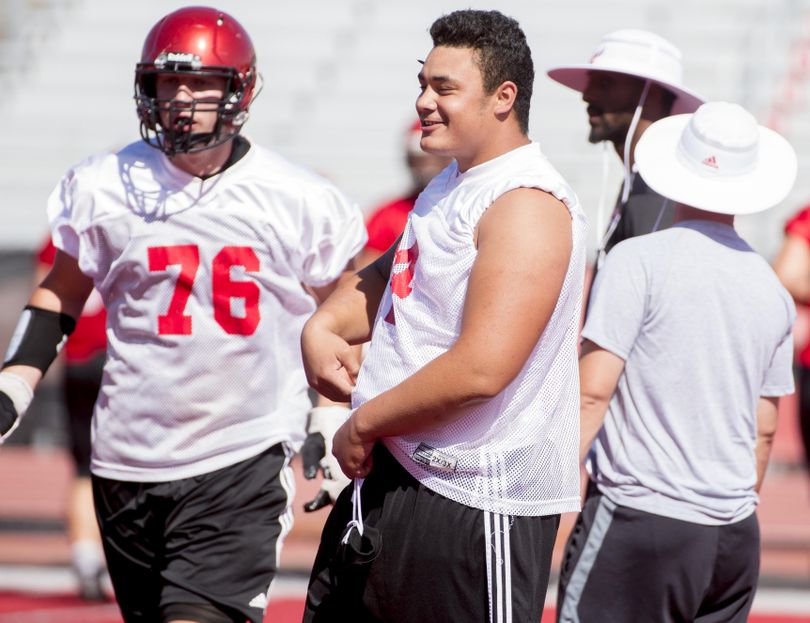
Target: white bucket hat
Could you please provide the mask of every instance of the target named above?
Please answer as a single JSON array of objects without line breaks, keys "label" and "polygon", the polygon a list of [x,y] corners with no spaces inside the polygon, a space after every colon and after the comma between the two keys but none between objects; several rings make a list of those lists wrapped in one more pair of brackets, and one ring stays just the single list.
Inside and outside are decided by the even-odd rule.
[{"label": "white bucket hat", "polygon": [[554,80],[577,91],[582,92],[586,89],[590,73],[602,71],[624,74],[646,80],[659,85],[672,93],[676,96],[671,113],[676,114],[693,112],[705,100],[682,85],[682,67],[681,54],[678,48],[665,39],[651,32],[640,30],[627,29],[615,31],[604,36],[588,63],[555,67],[547,71],[548,76]]},{"label": "white bucket hat", "polygon": [[635,161],[640,175],[653,190],[673,201],[711,212],[736,215],[749,214],[764,210],[777,204],[787,196],[794,184],[797,173],[797,158],[794,150],[787,140],[772,130],[758,125],[753,116],[739,105],[726,102],[712,102],[702,105],[695,113],[671,116],[653,123],[642,136],[635,150]]}]

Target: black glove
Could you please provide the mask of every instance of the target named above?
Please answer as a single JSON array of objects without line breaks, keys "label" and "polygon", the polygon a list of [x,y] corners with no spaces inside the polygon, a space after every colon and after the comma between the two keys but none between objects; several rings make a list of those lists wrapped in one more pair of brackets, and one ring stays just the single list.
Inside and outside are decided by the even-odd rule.
[{"label": "black glove", "polygon": [[323,474],[323,480],[320,490],[312,500],[304,504],[304,510],[309,513],[334,503],[340,493],[350,481],[343,473],[336,459],[332,454],[332,441],[334,434],[349,416],[350,411],[347,407],[337,406],[316,407],[311,410],[307,430],[308,434],[301,449],[304,477],[309,480],[316,478],[319,468]]},{"label": "black glove", "polygon": [[0,439],[5,440],[6,436],[9,435],[19,420],[19,416],[13,403],[9,396],[3,392],[0,391]]},{"label": "black glove", "polygon": [[0,372],[0,443],[4,442],[18,426],[21,416],[27,408],[33,397],[33,390],[24,379],[12,373]]}]

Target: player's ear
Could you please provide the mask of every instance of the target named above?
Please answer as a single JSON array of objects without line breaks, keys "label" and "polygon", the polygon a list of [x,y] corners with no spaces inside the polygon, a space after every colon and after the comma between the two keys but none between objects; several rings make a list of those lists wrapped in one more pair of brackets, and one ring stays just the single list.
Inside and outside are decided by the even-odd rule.
[{"label": "player's ear", "polygon": [[511,81],[506,81],[499,85],[493,94],[495,103],[494,112],[497,116],[505,116],[509,114],[513,108],[516,100],[518,89],[517,85]]}]

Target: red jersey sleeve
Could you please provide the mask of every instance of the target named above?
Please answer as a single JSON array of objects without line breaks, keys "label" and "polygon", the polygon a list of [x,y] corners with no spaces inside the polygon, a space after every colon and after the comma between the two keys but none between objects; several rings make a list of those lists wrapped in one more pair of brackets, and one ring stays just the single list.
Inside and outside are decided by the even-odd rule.
[{"label": "red jersey sleeve", "polygon": [[801,210],[786,223],[785,228],[786,234],[793,235],[802,238],[810,244],[810,206],[806,206]]},{"label": "red jersey sleeve", "polygon": [[56,249],[51,238],[49,237],[43,247],[37,252],[37,259],[40,263],[51,266],[55,260]]}]

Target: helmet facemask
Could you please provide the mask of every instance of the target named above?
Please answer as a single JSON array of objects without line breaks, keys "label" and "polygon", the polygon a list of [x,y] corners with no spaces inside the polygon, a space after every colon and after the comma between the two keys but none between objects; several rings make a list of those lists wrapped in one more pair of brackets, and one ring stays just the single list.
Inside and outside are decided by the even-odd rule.
[{"label": "helmet facemask", "polygon": [[[238,134],[248,117],[247,108],[250,102],[245,102],[246,92],[253,89],[245,89],[246,85],[252,86],[255,81],[252,76],[240,77],[232,67],[218,67],[192,68],[189,63],[153,64],[139,63],[136,69],[135,98],[140,124],[140,135],[146,143],[170,156],[182,153],[194,153],[210,149],[231,140]],[[200,75],[225,78],[224,98],[215,101],[207,100],[158,99],[156,85],[159,74]],[[192,133],[184,129],[192,125],[195,114],[200,111],[215,112],[217,120],[212,131]],[[168,125],[163,124],[161,116],[170,120]]]}]

